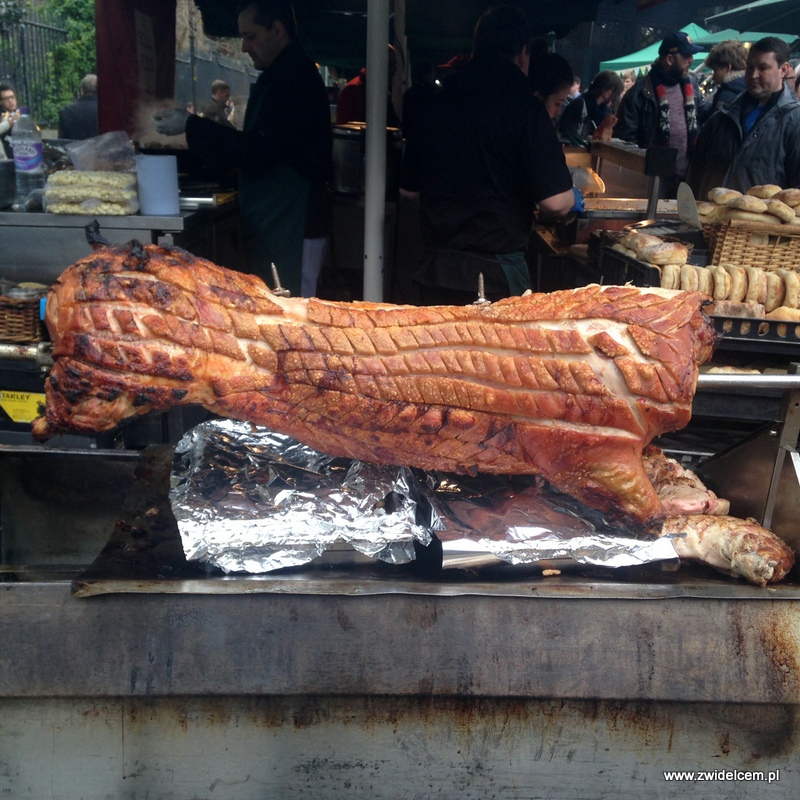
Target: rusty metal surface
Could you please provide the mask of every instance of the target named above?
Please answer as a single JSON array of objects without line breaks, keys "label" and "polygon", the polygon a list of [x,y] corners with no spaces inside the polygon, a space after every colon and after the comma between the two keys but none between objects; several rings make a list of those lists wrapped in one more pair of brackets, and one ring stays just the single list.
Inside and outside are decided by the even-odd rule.
[{"label": "rusty metal surface", "polygon": [[[572,800],[745,799],[781,800],[799,796],[800,725],[797,707],[536,699],[290,697],[148,698],[144,699],[0,701],[0,766],[0,796],[28,800],[52,797],[62,800],[201,800],[262,800],[266,798],[404,800],[475,800],[479,798]],[[665,780],[664,771],[707,771],[706,779]],[[739,778],[719,778],[729,771]]]},{"label": "rusty metal surface", "polygon": [[218,595],[113,594],[77,601],[66,583],[0,584],[0,628],[3,632],[4,665],[0,675],[0,697],[27,697],[263,694],[406,695],[486,697],[538,697],[754,703],[800,703],[800,606],[795,600],[763,599],[754,588],[751,600],[678,597],[642,601],[600,596],[567,598],[538,596],[381,594],[344,596],[289,593]]}]

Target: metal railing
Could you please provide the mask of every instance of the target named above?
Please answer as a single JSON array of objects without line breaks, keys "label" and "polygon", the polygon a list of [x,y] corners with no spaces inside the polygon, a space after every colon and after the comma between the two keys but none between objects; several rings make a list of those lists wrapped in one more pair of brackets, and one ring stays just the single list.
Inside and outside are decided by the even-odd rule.
[{"label": "metal railing", "polygon": [[54,20],[45,18],[39,11],[30,8],[22,22],[8,26],[5,30],[0,29],[0,82],[10,83],[16,90],[19,105],[30,107],[33,118],[40,124],[51,124],[56,121],[43,119],[48,90],[55,80],[54,70],[50,54],[56,46],[67,42],[67,31]]}]

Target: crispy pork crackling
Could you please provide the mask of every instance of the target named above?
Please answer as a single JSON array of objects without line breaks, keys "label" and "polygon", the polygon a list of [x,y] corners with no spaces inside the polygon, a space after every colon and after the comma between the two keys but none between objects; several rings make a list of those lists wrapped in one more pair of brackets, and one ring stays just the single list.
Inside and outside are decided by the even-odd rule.
[{"label": "crispy pork crackling", "polygon": [[54,344],[54,366],[46,382],[46,409],[32,425],[40,440],[60,431],[95,432],[111,430],[127,418],[184,404],[199,404],[214,413],[269,427],[331,455],[461,473],[540,474],[556,487],[631,527],[655,527],[663,517],[663,507],[644,470],[641,450],[657,435],[683,427],[689,421],[699,365],[708,360],[718,337],[701,306],[709,299],[700,293],[595,285],[567,291],[518,297],[483,306],[416,307],[374,303],[344,303],[276,297],[258,277],[226,270],[176,247],[131,244],[101,247],[65,271],[53,286],[47,302],[46,322]]}]

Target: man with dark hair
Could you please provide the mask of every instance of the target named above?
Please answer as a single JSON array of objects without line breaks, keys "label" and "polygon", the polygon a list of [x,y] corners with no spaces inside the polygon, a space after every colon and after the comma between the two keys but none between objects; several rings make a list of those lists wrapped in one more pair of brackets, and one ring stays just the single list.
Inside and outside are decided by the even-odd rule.
[{"label": "man with dark hair", "polygon": [[13,155],[10,135],[14,125],[20,116],[20,112],[17,106],[17,99],[15,90],[13,86],[3,82],[0,86],[0,142],[2,145],[2,153],[0,153],[0,158],[7,159],[12,159]]},{"label": "man with dark hair", "polygon": [[746,91],[726,106],[719,109],[707,122],[700,136],[687,180],[698,198],[705,199],[710,189],[721,186],[744,191],[755,185],[775,184],[785,188],[800,188],[800,102],[783,82],[788,70],[789,47],[777,37],[765,37],[752,45],[748,53],[745,74]]},{"label": "man with dark hair", "polygon": [[211,100],[201,107],[200,114],[203,117],[229,127],[235,127],[230,117],[233,109],[230,100],[230,87],[228,83],[221,79],[215,79],[211,85]]},{"label": "man with dark hair", "polygon": [[561,115],[558,126],[559,133],[563,138],[573,134],[583,139],[588,139],[607,117],[613,113],[613,108],[623,89],[622,78],[613,70],[605,70],[598,73],[593,79],[587,91],[569,103]]},{"label": "man with dark hair", "polygon": [[247,0],[239,5],[238,21],[243,51],[251,57],[254,68],[261,73],[251,89],[242,132],[177,108],[156,112],[153,118],[158,132],[173,136],[185,131],[189,149],[211,164],[239,170],[238,188],[249,270],[271,284],[270,263],[276,264],[282,285],[296,295],[313,296],[327,247],[332,212],[326,184],[333,176],[331,123],[328,97],[319,71],[297,41],[294,11],[290,0]]},{"label": "man with dark hair", "polygon": [[80,140],[91,138],[98,135],[97,75],[93,74],[86,74],[82,80],[80,87],[81,95],[78,100],[61,108],[58,118],[58,138]]},{"label": "man with dark hair", "polygon": [[616,137],[634,143],[643,148],[654,146],[674,147],[677,151],[675,177],[662,181],[663,196],[673,197],[685,174],[698,137],[701,122],[707,114],[708,104],[700,91],[696,80],[690,72],[694,56],[703,49],[693,43],[690,36],[681,30],[667,35],[660,44],[658,57],[647,74],[638,79],[635,85],[625,93],[617,113],[619,119],[613,133]]},{"label": "man with dark hair", "polygon": [[433,100],[421,124],[420,135],[408,141],[400,189],[407,198],[419,198],[422,238],[427,252],[414,279],[423,286],[422,301],[427,304],[465,304],[476,300],[480,274],[484,276],[486,298],[493,300],[521,293],[532,286],[525,256],[536,206],[554,217],[566,215],[576,202],[571,177],[553,126],[541,103],[535,100],[526,77],[529,63],[530,26],[522,10],[498,6],[481,16],[474,33],[472,59],[461,71],[448,79]]}]

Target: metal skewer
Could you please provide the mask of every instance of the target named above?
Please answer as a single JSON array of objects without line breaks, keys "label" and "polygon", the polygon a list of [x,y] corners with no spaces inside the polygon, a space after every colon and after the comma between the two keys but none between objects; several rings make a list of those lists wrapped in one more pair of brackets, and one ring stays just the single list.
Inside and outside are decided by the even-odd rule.
[{"label": "metal skewer", "polygon": [[270,266],[274,285],[273,294],[280,297],[290,297],[290,291],[282,287],[276,266],[273,261]]},{"label": "metal skewer", "polygon": [[486,298],[485,293],[485,282],[483,273],[481,272],[478,276],[478,298],[474,301],[473,305],[482,305],[491,304],[491,301]]}]

